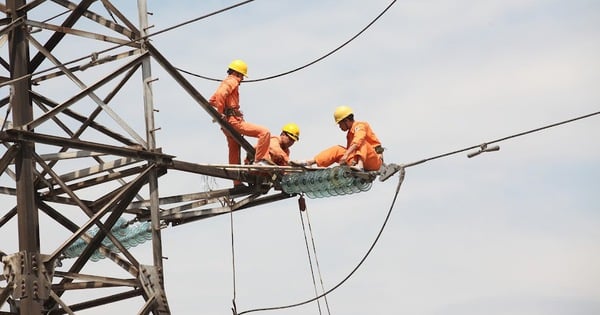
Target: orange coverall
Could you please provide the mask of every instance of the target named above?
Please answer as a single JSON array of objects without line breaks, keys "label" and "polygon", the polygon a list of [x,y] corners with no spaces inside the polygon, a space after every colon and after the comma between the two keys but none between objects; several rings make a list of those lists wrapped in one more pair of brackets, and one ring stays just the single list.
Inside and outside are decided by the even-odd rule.
[{"label": "orange coverall", "polygon": [[276,164],[282,166],[287,166],[289,161],[289,156],[290,152],[289,148],[283,149],[281,145],[281,136],[274,136],[270,138],[269,152],[268,157]]},{"label": "orange coverall", "polygon": [[327,167],[334,163],[339,163],[347,149],[353,144],[357,145],[356,151],[350,156],[346,162],[349,165],[354,165],[358,156],[363,162],[365,171],[370,171],[379,170],[382,164],[381,156],[375,151],[375,147],[380,146],[381,143],[367,122],[354,121],[351,128],[348,129],[346,137],[348,146],[344,147],[340,145],[331,147],[321,152],[313,158],[319,167]]},{"label": "orange coverall", "polygon": [[[226,116],[226,121],[238,132],[242,135],[258,138],[255,155],[255,161],[259,161],[266,158],[268,153],[270,133],[267,128],[244,121],[242,112],[240,111],[239,100],[239,86],[242,79],[232,74],[230,74],[223,80],[218,88],[209,101],[216,108],[219,113]],[[241,164],[240,153],[240,144],[224,130],[227,140],[229,152],[229,164]]]}]

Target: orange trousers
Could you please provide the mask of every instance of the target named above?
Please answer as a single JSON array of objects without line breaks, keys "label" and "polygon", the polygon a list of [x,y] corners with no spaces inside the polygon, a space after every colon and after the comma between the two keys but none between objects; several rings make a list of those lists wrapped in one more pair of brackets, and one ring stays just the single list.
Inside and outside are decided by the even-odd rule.
[{"label": "orange trousers", "polygon": [[[375,152],[374,148],[369,145],[364,145],[360,147],[350,156],[346,162],[349,165],[354,165],[359,157],[363,162],[365,172],[366,171],[374,171],[379,170],[382,164],[381,156]],[[339,163],[341,159],[346,151],[346,148],[340,145],[337,145],[324,150],[315,156],[314,159],[317,165],[321,167],[327,167],[335,163]]]},{"label": "orange trousers", "polygon": [[[255,161],[259,161],[266,158],[269,151],[270,137],[270,131],[265,127],[253,124],[232,116],[228,121],[233,128],[242,135],[258,138],[255,155]],[[232,137],[228,133],[224,131],[227,139],[229,154],[229,164],[241,164],[240,152],[241,150],[240,144]]]}]

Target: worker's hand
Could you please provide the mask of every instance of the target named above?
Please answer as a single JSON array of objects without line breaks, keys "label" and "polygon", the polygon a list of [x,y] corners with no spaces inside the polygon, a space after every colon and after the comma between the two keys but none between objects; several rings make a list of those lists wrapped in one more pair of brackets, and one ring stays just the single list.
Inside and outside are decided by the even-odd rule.
[{"label": "worker's hand", "polygon": [[342,157],[339,162],[340,165],[347,165],[348,159],[349,158],[345,155],[343,156]]},{"label": "worker's hand", "polygon": [[[225,120],[225,116],[224,114],[220,114],[220,120]],[[217,122],[217,119],[214,119],[214,117],[212,121],[213,123]]]}]

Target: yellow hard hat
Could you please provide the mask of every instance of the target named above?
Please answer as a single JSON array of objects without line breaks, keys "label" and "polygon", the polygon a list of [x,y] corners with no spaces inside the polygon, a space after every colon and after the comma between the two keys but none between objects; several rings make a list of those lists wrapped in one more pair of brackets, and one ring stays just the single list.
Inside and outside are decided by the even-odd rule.
[{"label": "yellow hard hat", "polygon": [[300,134],[300,130],[297,124],[293,123],[289,123],[284,126],[283,125],[282,131],[286,133],[291,138],[295,141],[298,141],[299,139]]},{"label": "yellow hard hat", "polygon": [[247,65],[244,61],[237,59],[235,60],[234,60],[229,64],[228,68],[233,70],[244,75],[246,77],[248,76],[247,73],[248,66]]},{"label": "yellow hard hat", "polygon": [[334,112],[334,119],[336,124],[337,124],[344,119],[349,116],[353,114],[353,110],[350,107],[346,106],[340,106],[336,108]]}]

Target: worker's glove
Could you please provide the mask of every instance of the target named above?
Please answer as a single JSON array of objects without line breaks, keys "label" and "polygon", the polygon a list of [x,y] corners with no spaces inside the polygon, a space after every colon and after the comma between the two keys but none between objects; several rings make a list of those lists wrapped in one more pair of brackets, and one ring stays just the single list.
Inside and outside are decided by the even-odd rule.
[{"label": "worker's glove", "polygon": [[293,161],[289,161],[289,164],[292,166],[308,166],[308,162],[305,160],[295,160]]},{"label": "worker's glove", "polygon": [[[224,114],[220,114],[220,119],[221,121],[225,120],[226,116]],[[213,118],[212,122],[214,123],[218,122],[216,121],[218,120]]]}]

